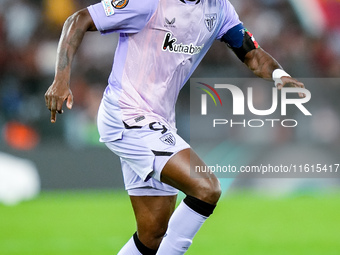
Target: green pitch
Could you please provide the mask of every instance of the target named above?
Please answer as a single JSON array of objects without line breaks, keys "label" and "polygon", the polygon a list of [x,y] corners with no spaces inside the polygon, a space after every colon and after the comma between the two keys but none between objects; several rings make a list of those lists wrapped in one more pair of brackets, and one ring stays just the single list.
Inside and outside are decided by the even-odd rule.
[{"label": "green pitch", "polygon": [[[340,198],[339,193],[330,195],[308,195],[277,199],[272,199],[246,194],[231,195],[222,199],[214,214],[205,224],[194,240],[193,244],[187,254],[196,255],[286,255],[340,255]],[[0,204],[0,255],[115,255],[124,244],[128,240],[135,230],[134,218],[128,197],[125,193],[114,191],[105,191],[101,192],[45,192],[38,198],[32,201],[22,203],[14,207],[6,207]]]}]

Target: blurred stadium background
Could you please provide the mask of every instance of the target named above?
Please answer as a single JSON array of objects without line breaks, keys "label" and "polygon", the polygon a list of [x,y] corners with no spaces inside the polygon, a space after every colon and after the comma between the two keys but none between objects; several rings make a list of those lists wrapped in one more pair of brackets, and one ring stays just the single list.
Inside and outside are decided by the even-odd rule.
[{"label": "blurred stadium background", "polygon": [[[96,125],[96,112],[111,68],[117,35],[100,36],[98,32],[87,34],[74,62],[72,78],[72,89],[75,101],[73,110],[58,116],[56,125],[49,122],[50,112],[45,108],[44,93],[53,80],[56,49],[62,26],[66,18],[76,10],[98,2],[91,0],[0,0],[0,254],[115,254],[134,231],[134,219],[127,195],[124,193],[119,161],[106,147],[99,143]],[[260,161],[267,156],[294,155],[340,163],[340,104],[338,98],[340,94],[340,1],[333,0],[232,0],[243,22],[264,49],[273,55],[292,76],[300,78],[331,79],[331,85],[320,84],[320,88],[313,88],[320,97],[310,102],[309,106],[313,111],[313,119],[299,128],[287,131],[250,133],[245,129],[231,134],[216,153],[225,158],[224,152],[233,147],[232,158],[249,164]],[[337,212],[340,208],[339,188],[340,182],[338,178],[315,179],[239,179],[221,179],[225,195],[214,217],[198,235],[189,254],[340,254],[339,219]],[[216,42],[192,77],[198,78],[221,77],[254,77],[223,43]],[[189,85],[181,93],[177,107],[178,131],[186,140],[190,141],[189,114]],[[211,160],[207,145],[194,147],[207,161]],[[261,146],[266,146],[264,150],[253,159],[254,152]],[[266,101],[268,97],[259,97],[259,101]]]}]

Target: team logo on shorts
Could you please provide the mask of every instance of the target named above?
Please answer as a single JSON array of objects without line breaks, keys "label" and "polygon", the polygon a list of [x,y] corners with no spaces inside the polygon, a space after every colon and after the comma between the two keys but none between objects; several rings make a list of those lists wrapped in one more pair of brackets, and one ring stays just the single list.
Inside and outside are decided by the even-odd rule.
[{"label": "team logo on shorts", "polygon": [[165,135],[161,137],[160,136],[160,140],[164,143],[168,145],[170,145],[174,146],[176,144],[176,140],[173,134],[171,133],[169,133]]},{"label": "team logo on shorts", "polygon": [[113,8],[119,9],[123,9],[128,4],[129,0],[113,0],[112,3],[112,5],[115,7]]},{"label": "team logo on shorts", "polygon": [[217,14],[215,13],[211,14],[205,14],[205,18],[204,21],[207,28],[210,33],[214,28],[215,28],[217,19]]}]

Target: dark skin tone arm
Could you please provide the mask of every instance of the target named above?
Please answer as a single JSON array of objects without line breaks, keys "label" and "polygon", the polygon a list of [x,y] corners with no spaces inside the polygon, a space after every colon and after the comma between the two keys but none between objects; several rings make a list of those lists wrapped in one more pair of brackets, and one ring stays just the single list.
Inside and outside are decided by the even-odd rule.
[{"label": "dark skin tone arm", "polygon": [[[258,48],[251,51],[246,54],[244,62],[249,69],[256,75],[264,79],[272,80],[272,74],[275,69],[282,69],[278,62],[269,54],[262,49]],[[293,78],[288,76],[284,76],[280,79],[283,81],[276,86],[280,91],[284,87],[291,87],[304,88],[304,84]],[[305,97],[305,94],[299,93],[299,97]]]},{"label": "dark skin tone arm", "polygon": [[[58,46],[55,76],[54,81],[45,94],[45,100],[46,106],[51,112],[51,121],[52,123],[56,122],[56,117],[57,113],[62,114],[63,112],[62,108],[65,100],[67,108],[71,109],[73,104],[73,96],[70,87],[71,65],[77,50],[82,41],[84,36],[87,31],[97,31],[92,19],[87,9],[83,9],[70,16],[66,21],[64,25]],[[271,80],[273,71],[281,67],[276,60],[262,49],[258,48],[247,53],[244,63],[258,76],[262,78]],[[285,86],[304,88],[303,84],[295,79],[287,76],[281,78],[283,84],[278,84],[278,90]],[[299,92],[300,98],[305,96]]]},{"label": "dark skin tone arm", "polygon": [[97,30],[87,9],[83,9],[75,13],[67,19],[64,24],[61,36],[59,41],[57,55],[56,67],[54,81],[45,94],[45,100],[46,106],[51,112],[51,121],[52,123],[56,122],[56,115],[57,113],[61,114],[63,112],[62,107],[65,100],[66,102],[66,106],[70,109],[72,108],[73,100],[73,96],[70,87],[71,65],[77,50],[82,41],[84,36],[87,31],[95,31]]}]

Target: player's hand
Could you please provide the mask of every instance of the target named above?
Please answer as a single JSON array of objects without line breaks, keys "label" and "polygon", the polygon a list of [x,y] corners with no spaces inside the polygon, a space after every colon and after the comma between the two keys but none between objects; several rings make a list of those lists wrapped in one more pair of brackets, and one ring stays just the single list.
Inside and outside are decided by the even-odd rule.
[{"label": "player's hand", "polygon": [[[278,83],[277,86],[278,90],[280,90],[284,87],[292,87],[301,88],[305,88],[304,84],[293,78],[288,76],[282,76],[281,79],[282,83]],[[303,93],[298,93],[300,98],[303,98],[307,96]]]},{"label": "player's hand", "polygon": [[65,100],[66,102],[67,100],[66,105],[68,109],[71,109],[73,104],[73,96],[68,84],[66,83],[54,81],[52,85],[50,86],[45,94],[45,100],[46,106],[51,112],[51,122],[54,123],[56,122],[56,115],[57,113],[62,114],[63,112],[62,107]]}]

